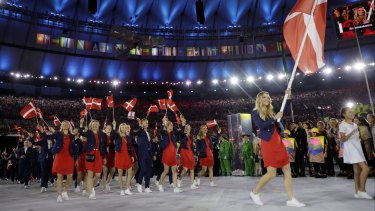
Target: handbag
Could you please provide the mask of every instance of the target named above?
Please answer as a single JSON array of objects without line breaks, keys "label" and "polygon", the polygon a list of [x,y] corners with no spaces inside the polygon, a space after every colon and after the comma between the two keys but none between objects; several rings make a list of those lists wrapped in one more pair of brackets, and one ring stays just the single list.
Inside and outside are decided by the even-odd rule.
[{"label": "handbag", "polygon": [[85,160],[88,162],[94,162],[95,160],[95,154],[88,154],[88,152],[85,156]]}]

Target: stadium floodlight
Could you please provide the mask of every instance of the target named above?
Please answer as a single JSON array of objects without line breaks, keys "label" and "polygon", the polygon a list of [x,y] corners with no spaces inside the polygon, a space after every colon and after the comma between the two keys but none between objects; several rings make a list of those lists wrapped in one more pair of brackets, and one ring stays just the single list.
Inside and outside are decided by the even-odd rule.
[{"label": "stadium floodlight", "polygon": [[192,85],[191,84],[191,80],[190,82],[189,80],[184,83],[188,86]]},{"label": "stadium floodlight", "polygon": [[354,103],[352,102],[347,102],[346,105],[347,107],[352,108],[354,107]]},{"label": "stadium floodlight", "polygon": [[347,71],[349,71],[353,68],[352,67],[348,65],[343,68]]},{"label": "stadium floodlight", "polygon": [[232,77],[230,80],[231,84],[235,85],[236,84],[238,83],[239,79],[236,77]]},{"label": "stadium floodlight", "polygon": [[218,79],[213,79],[212,82],[214,84],[218,84],[219,83]]},{"label": "stadium floodlight", "polygon": [[283,80],[285,78],[285,74],[279,73],[278,75],[278,79],[281,80]]},{"label": "stadium floodlight", "polygon": [[324,74],[329,75],[332,73],[332,69],[330,67],[326,67],[323,71]]},{"label": "stadium floodlight", "polygon": [[113,81],[112,82],[113,86],[115,86],[115,87],[120,84],[120,81],[115,80]]},{"label": "stadium floodlight", "polygon": [[359,71],[364,69],[366,66],[363,62],[358,62],[354,65],[354,69]]},{"label": "stadium floodlight", "polygon": [[247,77],[247,81],[250,83],[254,82],[255,80],[256,79],[252,76],[248,76],[250,77]]},{"label": "stadium floodlight", "polygon": [[272,74],[268,74],[266,77],[266,79],[270,81],[273,80],[274,76]]},{"label": "stadium floodlight", "polygon": [[[80,84],[81,82],[82,84],[84,80],[82,79],[77,79],[76,82]],[[99,80],[98,83],[100,83]]]}]

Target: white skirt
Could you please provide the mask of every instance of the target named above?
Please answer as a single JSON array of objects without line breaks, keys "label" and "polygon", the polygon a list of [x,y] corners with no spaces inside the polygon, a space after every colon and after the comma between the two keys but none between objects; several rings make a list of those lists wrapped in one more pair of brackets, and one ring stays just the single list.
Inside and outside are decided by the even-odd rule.
[{"label": "white skirt", "polygon": [[365,159],[365,158],[360,141],[356,140],[349,140],[343,143],[343,153],[344,163],[351,164],[359,163],[367,161]]}]

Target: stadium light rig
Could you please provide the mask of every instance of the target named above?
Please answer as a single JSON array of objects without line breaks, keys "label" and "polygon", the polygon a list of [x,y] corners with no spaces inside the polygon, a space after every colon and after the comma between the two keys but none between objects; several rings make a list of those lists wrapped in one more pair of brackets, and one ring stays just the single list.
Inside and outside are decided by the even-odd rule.
[{"label": "stadium light rig", "polygon": [[255,78],[251,76],[249,76],[248,78],[247,76],[247,80],[250,84],[251,83],[255,81]]},{"label": "stadium light rig", "polygon": [[323,71],[324,74],[329,75],[332,73],[332,69],[328,67],[326,67]]},{"label": "stadium light rig", "polygon": [[238,83],[239,81],[240,80],[236,77],[232,77],[230,80],[231,84],[234,85]]},{"label": "stadium light rig", "polygon": [[354,69],[359,71],[364,69],[366,66],[363,62],[358,62],[354,65]]},{"label": "stadium light rig", "polygon": [[266,77],[267,80],[269,81],[273,80],[274,76],[272,74],[268,74]]}]

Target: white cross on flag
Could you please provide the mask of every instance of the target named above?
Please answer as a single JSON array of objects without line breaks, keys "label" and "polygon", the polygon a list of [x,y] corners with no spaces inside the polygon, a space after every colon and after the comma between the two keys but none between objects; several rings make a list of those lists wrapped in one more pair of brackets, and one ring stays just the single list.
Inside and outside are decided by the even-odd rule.
[{"label": "white cross on flag", "polygon": [[[283,30],[284,38],[294,60],[296,61],[299,49],[303,47],[302,52],[298,65],[299,69],[306,74],[312,74],[324,66],[324,43],[326,27],[327,0],[298,0],[297,2],[288,15],[284,23]],[[304,34],[307,29],[307,39],[303,46],[301,46]],[[316,7],[312,15],[312,12],[315,2],[317,3]],[[312,18],[309,25],[310,16]]]},{"label": "white cross on flag", "polygon": [[25,119],[29,119],[33,118],[37,115],[35,106],[34,106],[33,102],[31,102],[25,106],[20,112],[20,115]]},{"label": "white cross on flag", "polygon": [[214,126],[218,125],[216,120],[211,120],[207,122],[207,127],[209,128],[216,127]]},{"label": "white cross on flag", "polygon": [[159,112],[159,110],[157,106],[155,105],[150,105],[150,106],[147,112],[147,116],[149,116],[150,113],[155,113]]},{"label": "white cross on flag", "polygon": [[130,112],[133,109],[137,102],[137,98],[134,98],[129,101],[126,101],[122,106],[127,110]]}]

